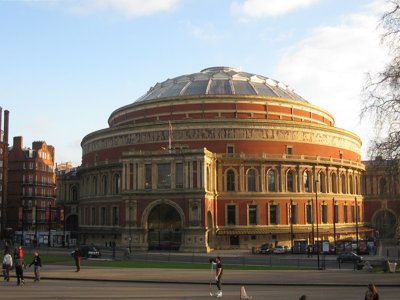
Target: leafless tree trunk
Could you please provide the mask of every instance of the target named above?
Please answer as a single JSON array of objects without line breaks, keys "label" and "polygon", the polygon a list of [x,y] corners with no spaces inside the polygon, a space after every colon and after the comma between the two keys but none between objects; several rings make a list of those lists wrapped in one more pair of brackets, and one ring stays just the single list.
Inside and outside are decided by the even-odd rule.
[{"label": "leafless tree trunk", "polygon": [[369,74],[363,90],[365,100],[362,108],[361,117],[371,116],[375,122],[377,132],[377,136],[371,145],[369,150],[369,154],[372,158],[377,157],[381,157],[385,160],[392,161],[390,171],[397,173],[400,172],[400,69],[400,0],[388,0],[391,8],[382,16],[380,24],[384,30],[381,43],[388,46],[388,53],[390,60],[381,72],[373,75]]}]

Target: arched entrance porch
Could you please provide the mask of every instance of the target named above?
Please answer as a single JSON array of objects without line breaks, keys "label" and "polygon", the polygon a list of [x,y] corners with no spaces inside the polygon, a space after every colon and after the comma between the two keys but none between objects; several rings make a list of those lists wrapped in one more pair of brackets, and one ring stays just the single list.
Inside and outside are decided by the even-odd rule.
[{"label": "arched entrance porch", "polygon": [[148,215],[147,221],[148,237],[148,250],[179,250],[182,242],[182,220],[181,216],[176,207],[168,203],[158,203],[152,207]]}]

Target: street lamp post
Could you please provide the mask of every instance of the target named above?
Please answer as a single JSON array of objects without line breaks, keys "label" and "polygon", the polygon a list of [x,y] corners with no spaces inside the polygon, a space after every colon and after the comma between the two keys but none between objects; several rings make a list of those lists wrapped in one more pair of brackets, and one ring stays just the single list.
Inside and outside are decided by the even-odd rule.
[{"label": "street lamp post", "polygon": [[20,208],[21,212],[21,223],[22,227],[21,236],[21,243],[20,243],[23,247],[24,243],[24,227],[25,223],[24,216],[24,208],[23,204]]},{"label": "street lamp post", "polygon": [[334,246],[334,254],[336,254],[336,220],[337,216],[336,211],[336,203],[334,198],[332,198],[332,202],[333,216],[333,230]]},{"label": "street lamp post", "polygon": [[51,221],[52,215],[51,208],[52,210],[51,206],[51,202],[49,202],[49,206],[48,210],[49,208],[48,217],[48,247],[51,247]]},{"label": "street lamp post", "polygon": [[132,211],[131,200],[129,200],[129,253],[131,253],[132,249],[131,250],[132,244],[132,228],[131,230],[132,222]]},{"label": "street lamp post", "polygon": [[314,222],[314,208],[313,201],[312,199],[308,201],[309,205],[311,206],[310,211],[310,215],[312,227],[312,236],[311,240],[313,247],[315,243],[315,239]]},{"label": "street lamp post", "polygon": [[34,244],[35,248],[38,244],[38,231],[37,233],[38,221],[37,215],[38,213],[37,206],[36,204],[34,208],[35,210],[35,231]]},{"label": "street lamp post", "polygon": [[355,213],[356,229],[356,253],[359,254],[359,237],[358,218],[359,220],[358,211],[358,206],[357,197],[355,197]]},{"label": "street lamp post", "polygon": [[291,251],[293,254],[293,201],[294,200],[290,199],[290,209],[289,213],[290,223],[290,233],[291,247]]},{"label": "street lamp post", "polygon": [[317,247],[317,261],[318,269],[320,269],[320,253],[319,234],[319,217],[318,198],[318,185],[319,181],[317,179],[315,182],[315,191],[316,209],[316,229]]}]

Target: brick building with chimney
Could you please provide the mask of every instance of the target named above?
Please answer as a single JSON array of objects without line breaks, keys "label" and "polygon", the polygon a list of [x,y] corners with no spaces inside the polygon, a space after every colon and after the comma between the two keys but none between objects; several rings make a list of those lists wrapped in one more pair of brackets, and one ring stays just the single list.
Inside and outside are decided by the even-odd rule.
[{"label": "brick building with chimney", "polygon": [[54,159],[55,151],[54,147],[43,141],[34,141],[31,148],[24,147],[22,137],[18,136],[13,138],[13,144],[9,151],[8,186],[7,227],[15,229],[15,237],[17,242],[20,240],[22,244],[41,244],[54,245],[61,244],[63,236],[55,231],[56,226],[59,222],[59,212],[56,208],[56,189],[54,165]]}]

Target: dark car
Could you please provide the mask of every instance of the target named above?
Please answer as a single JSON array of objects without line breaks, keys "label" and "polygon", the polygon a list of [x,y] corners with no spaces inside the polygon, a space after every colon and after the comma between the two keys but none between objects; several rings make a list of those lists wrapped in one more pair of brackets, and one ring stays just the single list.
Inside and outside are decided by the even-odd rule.
[{"label": "dark car", "polygon": [[259,253],[262,254],[270,254],[272,253],[272,249],[270,245],[268,244],[263,244],[260,248]]},{"label": "dark car", "polygon": [[357,253],[351,252],[343,252],[338,255],[337,260],[339,263],[344,262],[348,262],[359,263],[363,261],[363,257],[356,254]]},{"label": "dark car", "polygon": [[99,249],[97,247],[90,245],[83,245],[85,246],[80,246],[79,248],[80,254],[81,252],[82,257],[91,258],[97,258],[101,257],[101,253]]}]

